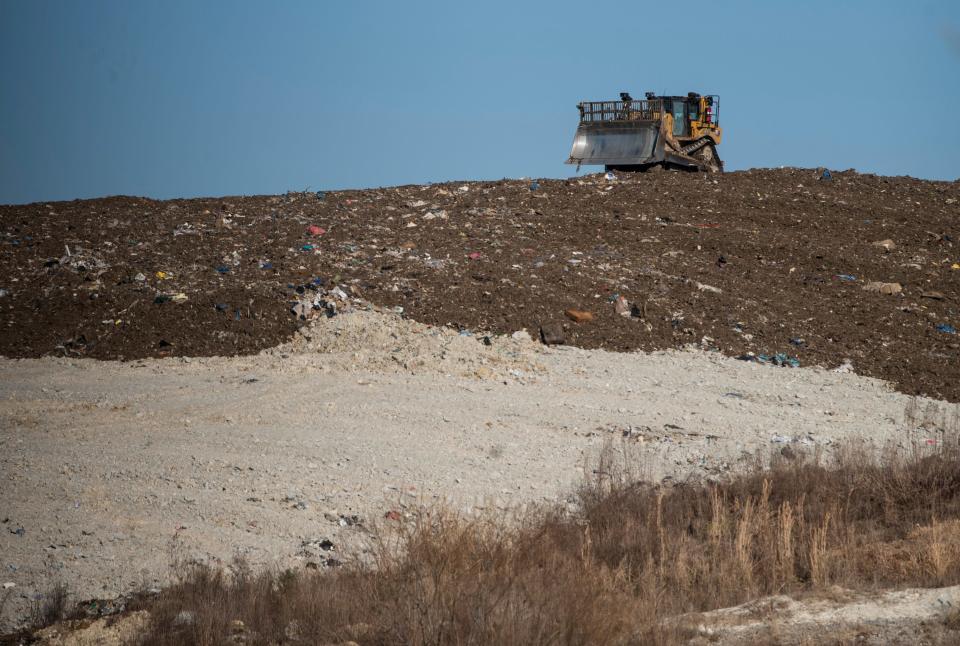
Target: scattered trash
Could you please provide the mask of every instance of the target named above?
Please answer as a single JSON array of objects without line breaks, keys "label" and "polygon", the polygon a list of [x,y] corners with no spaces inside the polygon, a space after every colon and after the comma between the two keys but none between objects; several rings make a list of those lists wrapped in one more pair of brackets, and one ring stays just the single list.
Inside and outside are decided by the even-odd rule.
[{"label": "scattered trash", "polygon": [[534,191],[539,190],[540,186],[538,181],[535,180],[530,183],[529,188],[530,191]]},{"label": "scattered trash", "polygon": [[792,338],[788,341],[793,345],[799,347],[805,346],[806,344],[804,339],[800,338]]},{"label": "scattered trash", "polygon": [[108,269],[110,265],[104,261],[102,257],[96,253],[82,249],[78,247],[72,254],[67,246],[66,249],[66,255],[60,258],[57,263],[59,267],[67,269],[76,273],[83,273],[90,272],[98,276]]},{"label": "scattered trash", "polygon": [[942,292],[936,291],[922,291],[921,294],[921,298],[926,298],[934,300],[944,300],[945,296]]},{"label": "scattered trash", "polygon": [[262,270],[266,270],[271,269],[273,268],[273,264],[271,262],[267,261],[263,261],[259,263],[259,268]]},{"label": "scattered trash", "polygon": [[142,273],[138,272],[134,277],[134,280],[138,282],[143,282],[146,280],[146,276]]},{"label": "scattered trash", "polygon": [[402,519],[401,513],[395,510],[389,510],[384,514],[384,518],[391,521],[398,522]]},{"label": "scattered trash", "polygon": [[217,311],[221,311],[221,312],[225,311],[229,309],[229,305],[224,303],[218,303],[214,306]]},{"label": "scattered trash", "polygon": [[156,278],[160,280],[165,280],[169,279],[173,277],[173,275],[167,272],[163,271],[157,271],[155,274]]},{"label": "scattered trash", "polygon": [[573,309],[564,310],[564,314],[569,318],[575,322],[580,323],[592,321],[594,319],[594,315],[588,311]]},{"label": "scattered trash", "polygon": [[[299,319],[304,320],[323,315],[329,318],[336,316],[339,312],[350,307],[348,295],[337,287],[330,290],[323,290],[321,287],[325,282],[318,278],[305,285],[296,286],[288,285],[300,296],[291,306],[290,311]],[[307,291],[317,292],[313,295],[307,295]]]},{"label": "scattered trash", "polygon": [[21,526],[19,526],[15,528],[8,528],[10,533],[21,537],[25,535],[25,529]]},{"label": "scattered trash", "polygon": [[5,297],[8,295],[9,295],[9,291],[6,289],[0,288],[0,298]]},{"label": "scattered trash", "polygon": [[336,550],[334,543],[330,540],[325,538],[323,539],[313,539],[303,540],[301,543],[301,553],[305,555],[312,555],[317,554],[320,552],[327,552]]},{"label": "scattered trash", "polygon": [[5,591],[6,590],[13,588],[16,584],[13,582],[8,582],[10,581],[2,583],[2,587]]},{"label": "scattered trash", "polygon": [[481,258],[482,254],[479,252],[473,252],[467,255],[467,257],[473,260],[477,260]]},{"label": "scattered trash", "polygon": [[316,225],[310,225],[307,230],[308,234],[312,236],[321,236],[327,233],[325,229]]},{"label": "scattered trash", "polygon": [[614,308],[616,313],[624,317],[631,317],[632,308],[628,300],[621,295],[616,295],[614,302]]},{"label": "scattered trash", "polygon": [[608,181],[614,181],[618,178],[617,177],[613,171],[607,171],[605,175],[605,179]]},{"label": "scattered trash", "polygon": [[790,357],[784,353],[777,353],[772,355],[762,354],[755,354],[751,352],[736,357],[738,360],[755,362],[757,363],[774,365],[780,367],[787,367],[796,368],[800,367],[800,362],[798,358],[794,357]]},{"label": "scattered trash", "polygon": [[956,334],[957,332],[956,328],[950,324],[943,323],[936,325],[936,329],[941,332],[949,334]]},{"label": "scattered trash", "polygon": [[187,294],[181,292],[174,295],[170,298],[171,302],[180,303],[184,302],[188,300]]},{"label": "scattered trash", "polygon": [[832,179],[832,175],[828,169],[824,169],[824,170],[820,176],[819,180],[826,180],[828,181]]},{"label": "scattered trash", "polygon": [[699,291],[706,291],[719,294],[722,293],[722,289],[709,285],[697,282],[696,281],[696,285]]},{"label": "scattered trash", "polygon": [[541,325],[540,330],[540,336],[541,340],[544,345],[561,345],[565,343],[565,336],[563,328],[561,325],[555,323],[551,324],[550,323]]},{"label": "scattered trash", "polygon": [[960,270],[960,262],[955,262],[957,263],[953,263],[951,267],[952,270]]},{"label": "scattered trash", "polygon": [[866,291],[878,293],[886,295],[894,295],[902,292],[902,286],[898,283],[870,282],[863,286],[862,289]]},{"label": "scattered trash", "polygon": [[325,192],[321,191],[317,191],[315,194],[316,198],[320,201],[324,200],[326,195]]},{"label": "scattered trash", "polygon": [[216,268],[216,271],[221,274],[225,274],[230,272],[230,268],[229,267],[225,265],[221,265]]},{"label": "scattered trash", "polygon": [[883,248],[886,252],[890,252],[896,248],[896,245],[893,240],[889,239],[884,240],[873,242],[872,245]]},{"label": "scattered trash", "polygon": [[845,358],[839,366],[831,371],[842,374],[854,372],[854,367],[850,359]]},{"label": "scattered trash", "polygon": [[515,340],[526,342],[532,341],[532,337],[526,329],[522,329],[514,332],[511,336]]},{"label": "scattered trash", "polygon": [[841,281],[845,281],[852,282],[857,280],[855,276],[847,274],[841,274],[833,276]]},{"label": "scattered trash", "polygon": [[314,250],[314,245],[310,244],[306,244],[302,245],[301,250],[306,251],[310,251]]}]

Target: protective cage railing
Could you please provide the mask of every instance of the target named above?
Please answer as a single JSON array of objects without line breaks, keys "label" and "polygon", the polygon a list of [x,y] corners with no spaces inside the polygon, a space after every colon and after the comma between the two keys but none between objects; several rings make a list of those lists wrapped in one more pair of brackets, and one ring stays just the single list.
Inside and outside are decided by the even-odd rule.
[{"label": "protective cage railing", "polygon": [[658,119],[663,112],[663,99],[654,99],[652,100],[617,101],[587,102],[581,102],[578,106],[581,122],[594,122],[617,121],[644,119]]},{"label": "protective cage railing", "polygon": [[[664,99],[649,99],[648,100],[581,102],[578,106],[580,113],[580,122],[597,122],[639,120],[655,120],[660,118],[664,110]],[[719,124],[719,97],[711,94],[710,121],[715,124]],[[704,115],[699,115],[700,119],[704,119]]]}]

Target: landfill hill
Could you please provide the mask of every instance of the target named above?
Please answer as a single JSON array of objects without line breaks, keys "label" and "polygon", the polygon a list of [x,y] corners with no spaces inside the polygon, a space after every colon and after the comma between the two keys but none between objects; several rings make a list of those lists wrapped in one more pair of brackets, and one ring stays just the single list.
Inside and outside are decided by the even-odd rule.
[{"label": "landfill hill", "polygon": [[837,172],[828,178],[816,169],[745,170],[718,175],[660,172],[606,178],[602,173],[563,180],[501,180],[316,193],[158,201],[130,196],[0,207],[0,354],[10,357],[83,356],[101,359],[252,354],[284,342],[318,310],[291,312],[298,300],[339,287],[345,296],[388,308],[401,308],[405,317],[477,335],[525,330],[571,345],[620,351],[664,349],[694,344],[730,355],[804,366],[851,366],[857,373],[889,380],[902,391],[960,402],[960,183]]}]

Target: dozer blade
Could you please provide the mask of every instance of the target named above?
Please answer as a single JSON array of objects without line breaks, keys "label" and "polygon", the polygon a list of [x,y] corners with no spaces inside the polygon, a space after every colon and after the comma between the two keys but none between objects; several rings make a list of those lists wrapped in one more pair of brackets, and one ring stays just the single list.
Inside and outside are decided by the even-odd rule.
[{"label": "dozer blade", "polygon": [[659,121],[637,121],[619,121],[582,123],[578,126],[569,158],[566,163],[573,164],[619,166],[651,164],[664,161],[666,156]]}]

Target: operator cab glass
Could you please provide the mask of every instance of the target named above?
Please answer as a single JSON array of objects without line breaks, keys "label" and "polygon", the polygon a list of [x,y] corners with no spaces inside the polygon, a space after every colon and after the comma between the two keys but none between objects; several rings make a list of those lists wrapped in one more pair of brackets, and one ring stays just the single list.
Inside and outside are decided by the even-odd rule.
[{"label": "operator cab glass", "polygon": [[672,102],[672,112],[674,121],[673,130],[673,136],[684,136],[689,134],[688,122],[686,112],[686,102],[676,100]]}]

